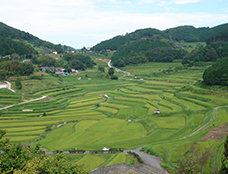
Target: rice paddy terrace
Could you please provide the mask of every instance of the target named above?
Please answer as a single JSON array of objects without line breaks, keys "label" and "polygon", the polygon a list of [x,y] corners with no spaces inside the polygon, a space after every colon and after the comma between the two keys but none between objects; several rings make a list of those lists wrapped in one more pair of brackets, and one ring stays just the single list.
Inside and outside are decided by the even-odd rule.
[{"label": "rice paddy terrace", "polygon": [[[200,67],[170,71],[181,64],[178,61],[174,63],[152,63],[145,65],[131,66],[124,68],[133,74],[129,76],[124,76],[121,72],[117,74],[120,77],[118,81],[107,79],[95,68],[74,76],[68,76],[62,77],[63,81],[60,83],[57,78],[47,75],[44,80],[31,82],[38,85],[28,86],[24,86],[21,92],[13,93],[5,89],[0,89],[0,107],[15,104],[12,108],[0,110],[0,129],[4,129],[8,132],[4,136],[12,141],[29,142],[33,144],[40,143],[42,147],[49,149],[50,151],[59,150],[66,150],[72,148],[88,150],[99,150],[105,147],[131,149],[144,146],[143,150],[161,156],[164,162],[168,161],[173,163],[177,162],[186,147],[190,146],[191,142],[195,141],[197,147],[202,148],[221,149],[223,140],[215,138],[209,141],[199,141],[211,128],[219,126],[228,121],[228,108],[219,106],[228,106],[228,93],[223,91],[211,91],[211,89],[205,89],[194,85],[197,80],[202,80],[202,74],[205,67]],[[16,104],[29,99],[41,97],[42,96],[48,96],[45,99],[28,103],[18,105]],[[154,114],[154,109],[160,109],[161,114]],[[221,152],[216,154],[214,158],[219,159]],[[24,80],[23,83],[28,83],[30,80]],[[165,74],[161,71],[169,69]],[[121,155],[117,158],[126,158]]]}]

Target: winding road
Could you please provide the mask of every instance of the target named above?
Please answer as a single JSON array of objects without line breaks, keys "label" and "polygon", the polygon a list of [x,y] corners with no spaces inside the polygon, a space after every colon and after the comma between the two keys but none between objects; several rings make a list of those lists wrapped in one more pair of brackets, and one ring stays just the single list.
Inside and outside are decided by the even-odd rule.
[{"label": "winding road", "polygon": [[160,157],[154,156],[141,151],[139,150],[143,147],[139,147],[139,148],[132,150],[125,150],[124,152],[126,155],[128,151],[134,152],[135,153],[139,155],[140,157],[144,162],[144,163],[148,164],[154,168],[157,172],[155,173],[169,173],[163,169],[160,165],[161,161],[162,162]]},{"label": "winding road", "polygon": [[[114,67],[117,72],[122,72],[128,75],[130,75],[130,72],[124,71],[120,69]],[[112,66],[111,65],[111,59],[108,63],[108,65],[111,69]]]}]

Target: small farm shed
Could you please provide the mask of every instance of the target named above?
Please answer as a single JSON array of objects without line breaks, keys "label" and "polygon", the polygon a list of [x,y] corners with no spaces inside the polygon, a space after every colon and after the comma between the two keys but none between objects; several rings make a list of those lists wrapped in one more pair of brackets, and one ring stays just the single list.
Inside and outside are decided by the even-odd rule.
[{"label": "small farm shed", "polygon": [[106,152],[110,149],[105,147],[102,149],[102,150]]},{"label": "small farm shed", "polygon": [[155,108],[154,113],[156,113],[160,114],[160,109],[156,109]]}]

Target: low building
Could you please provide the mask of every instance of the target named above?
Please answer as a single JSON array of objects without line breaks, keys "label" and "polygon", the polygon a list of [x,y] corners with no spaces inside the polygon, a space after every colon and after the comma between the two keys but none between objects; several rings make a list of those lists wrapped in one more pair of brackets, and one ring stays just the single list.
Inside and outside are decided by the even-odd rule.
[{"label": "low building", "polygon": [[46,51],[41,51],[40,54],[45,55],[49,54],[53,54],[53,52],[49,50],[44,50]]},{"label": "low building", "polygon": [[160,109],[155,109],[154,112],[156,114],[160,114]]},{"label": "low building", "polygon": [[69,72],[62,72],[62,75],[69,75]]},{"label": "low building", "polygon": [[109,148],[104,147],[102,150],[105,152],[109,151]]},{"label": "low building", "polygon": [[26,59],[22,61],[23,63],[27,62],[31,62],[31,59]]}]

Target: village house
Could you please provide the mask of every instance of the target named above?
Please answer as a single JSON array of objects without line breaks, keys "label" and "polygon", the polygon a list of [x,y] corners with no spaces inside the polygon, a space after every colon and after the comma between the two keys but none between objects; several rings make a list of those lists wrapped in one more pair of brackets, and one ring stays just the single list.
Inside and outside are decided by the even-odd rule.
[{"label": "village house", "polygon": [[156,114],[160,114],[160,109],[155,109],[154,112]]},{"label": "village house", "polygon": [[49,54],[53,54],[53,52],[49,50],[44,50],[46,51],[41,51],[40,54],[45,55]]},{"label": "village house", "polygon": [[22,61],[23,63],[27,62],[31,62],[31,59],[26,59]]}]

